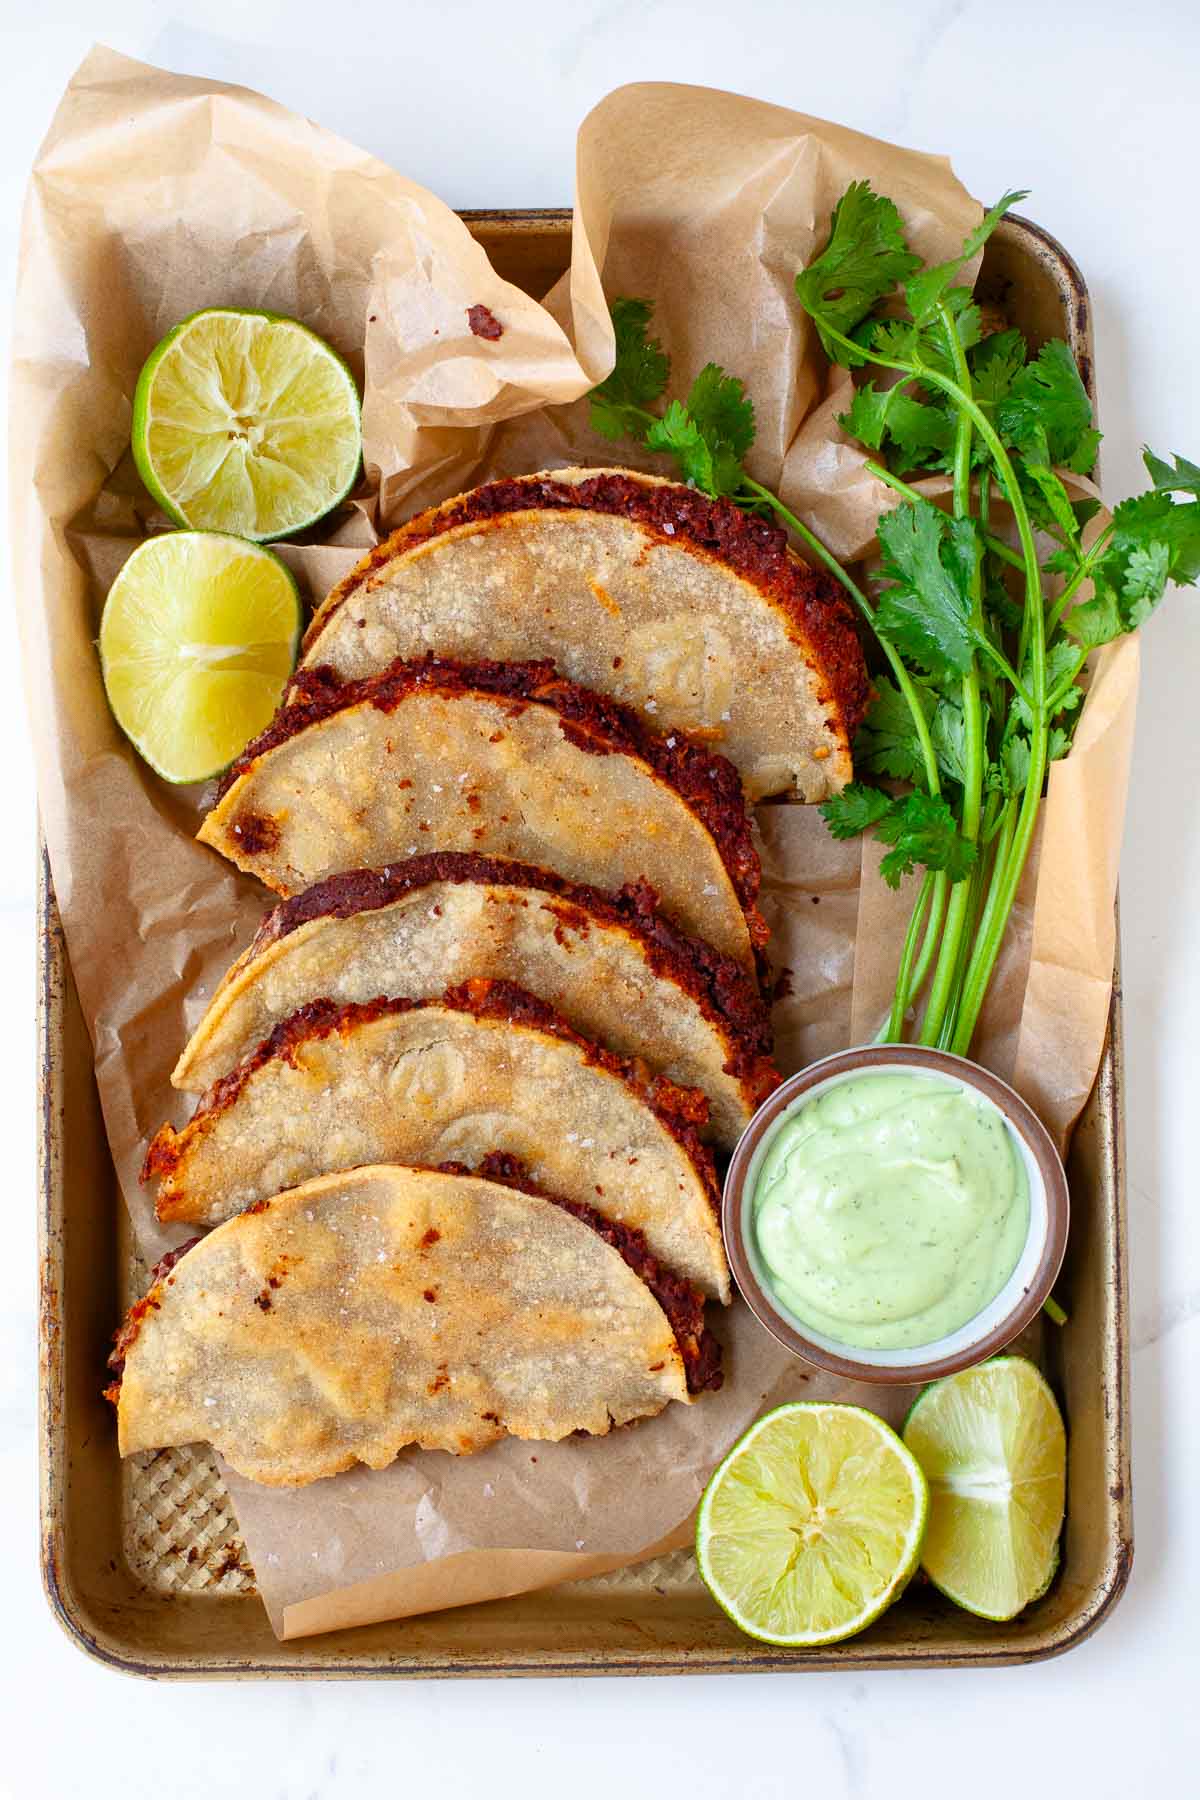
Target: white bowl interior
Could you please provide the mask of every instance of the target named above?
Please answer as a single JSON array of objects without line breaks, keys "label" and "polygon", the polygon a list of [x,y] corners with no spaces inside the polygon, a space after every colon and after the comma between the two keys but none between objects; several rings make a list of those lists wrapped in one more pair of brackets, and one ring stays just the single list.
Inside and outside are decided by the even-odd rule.
[{"label": "white bowl interior", "polygon": [[[909,1063],[878,1062],[868,1068],[843,1070],[803,1090],[778,1116],[760,1138],[746,1172],[742,1190],[742,1238],[747,1258],[767,1301],[780,1318],[816,1346],[841,1357],[875,1367],[901,1367],[920,1362],[935,1362],[969,1349],[996,1329],[1015,1309],[1034,1282],[1049,1234],[1049,1209],[1042,1171],[1026,1140],[991,1099],[967,1074],[952,1077],[939,1070],[924,1070]],[[920,1076],[941,1085],[958,1080],[998,1111],[1026,1170],[1030,1202],[1029,1226],[1024,1248],[1008,1281],[987,1307],[954,1332],[924,1344],[895,1349],[873,1349],[845,1343],[818,1333],[779,1301],[758,1248],[752,1213],[752,1202],[760,1164],[786,1120],[817,1095],[864,1073]]]}]

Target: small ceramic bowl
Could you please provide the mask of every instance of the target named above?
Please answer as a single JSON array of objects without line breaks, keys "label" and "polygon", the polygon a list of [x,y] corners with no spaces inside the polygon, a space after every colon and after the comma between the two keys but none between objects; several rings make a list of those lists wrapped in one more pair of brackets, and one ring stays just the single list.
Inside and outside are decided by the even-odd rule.
[{"label": "small ceramic bowl", "polygon": [[[724,1185],[722,1223],[728,1257],[737,1286],[761,1324],[784,1346],[805,1361],[846,1378],[878,1384],[916,1384],[954,1373],[997,1353],[1036,1317],[1057,1276],[1065,1250],[1069,1218],[1068,1184],[1062,1161],[1044,1125],[1015,1091],[995,1075],[962,1057],[914,1046],[876,1045],[848,1050],[820,1060],[782,1083],[759,1108],[735,1148]],[[1004,1116],[1026,1167],[1030,1195],[1030,1221],[1025,1246],[1011,1277],[996,1298],[966,1325],[930,1344],[889,1351],[844,1345],[813,1332],[784,1308],[767,1285],[748,1215],[756,1169],[779,1121],[799,1103],[833,1084],[862,1072],[923,1072],[948,1077],[984,1095]]]}]

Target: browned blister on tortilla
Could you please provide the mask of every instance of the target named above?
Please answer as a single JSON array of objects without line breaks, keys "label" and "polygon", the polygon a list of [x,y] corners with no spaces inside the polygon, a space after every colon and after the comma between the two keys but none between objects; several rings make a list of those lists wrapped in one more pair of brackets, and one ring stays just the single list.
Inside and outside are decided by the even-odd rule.
[{"label": "browned blister on tortilla", "polygon": [[274,909],[253,942],[224,977],[173,1073],[175,1085],[200,1092],[229,1071],[285,1018],[316,998],[362,1003],[379,994],[424,998],[474,977],[504,977],[539,995],[583,1035],[705,1094],[711,1111],[704,1134],[729,1149],[778,1078],[770,1057],[769,1013],[755,983],[740,965],[672,928],[657,910],[655,893],[643,882],[614,894],[567,882],[550,871],[467,853],[443,852],[335,876]]},{"label": "browned blister on tortilla", "polygon": [[767,932],[756,905],[760,871],[740,782],[731,762],[676,732],[656,736],[627,706],[563,679],[549,662],[463,664],[432,657],[397,664],[360,682],[341,684],[326,672],[310,671],[301,679],[297,697],[235,763],[198,836],[282,895],[291,895],[348,868],[373,867],[431,850],[473,852],[547,866],[571,881],[608,888],[645,878],[656,889],[664,912],[679,926],[750,968]]},{"label": "browned blister on tortilla", "polygon": [[[582,1214],[526,1189],[455,1170],[384,1166],[334,1173],[261,1203],[200,1240],[137,1304],[118,1336],[114,1389],[121,1453],[208,1440],[243,1476],[268,1485],[301,1485],[361,1463],[383,1468],[408,1444],[462,1454],[481,1449],[507,1435],[554,1441],[576,1431],[600,1434],[690,1396],[678,1335],[655,1292],[658,1270],[616,1247]],[[711,1340],[689,1353],[697,1387],[719,1385]],[[694,1334],[699,1305],[668,1289],[663,1297]]]},{"label": "browned blister on tortilla", "polygon": [[726,1299],[731,1291],[717,1214],[719,1196],[712,1156],[697,1134],[708,1118],[705,1098],[586,1040],[537,998],[506,981],[473,980],[433,1001],[380,997],[361,1005],[315,1000],[285,1021],[246,1059],[208,1091],[182,1132],[164,1125],[147,1151],[143,1179],[158,1178],[159,1218],[212,1225],[280,1191],[334,1170],[368,1163],[460,1161],[474,1168],[492,1150],[519,1157],[540,1187],[643,1231],[651,1253],[707,1293]]},{"label": "browned blister on tortilla", "polygon": [[851,610],[835,580],[794,556],[778,526],[684,486],[630,470],[561,469],[492,482],[422,513],[377,547],[329,594],[306,634],[303,666],[330,665],[342,678],[360,679],[398,657],[413,658],[428,650],[459,658],[549,657],[573,680],[618,696],[648,719],[702,734],[734,762],[752,800],[782,793],[817,802],[842,787],[852,774],[850,744],[867,699],[867,676]]}]

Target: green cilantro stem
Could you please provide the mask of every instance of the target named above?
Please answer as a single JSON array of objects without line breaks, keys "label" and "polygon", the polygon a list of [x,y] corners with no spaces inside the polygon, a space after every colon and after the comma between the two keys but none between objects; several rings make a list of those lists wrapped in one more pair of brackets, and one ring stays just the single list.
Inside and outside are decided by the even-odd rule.
[{"label": "green cilantro stem", "polygon": [[[938,1047],[947,1050],[952,1048],[968,969],[982,911],[995,865],[994,826],[991,808],[989,804],[985,809],[980,839],[981,855],[969,878],[971,890],[967,929],[960,952],[951,1003],[938,1040]],[[989,803],[998,797],[993,794],[989,794]]]},{"label": "green cilantro stem", "polygon": [[990,891],[977,933],[951,1048],[966,1056],[992,975],[1027,858],[1040,806],[1047,761],[1047,735],[1044,729],[1031,735],[1030,770],[1007,848],[1003,844],[1008,831],[1003,827]]},{"label": "green cilantro stem", "polygon": [[942,932],[948,900],[950,884],[945,870],[934,870],[933,875],[933,893],[931,909],[920,955],[912,972],[900,1017],[903,1018],[920,993],[927,978]]},{"label": "green cilantro stem", "polygon": [[925,498],[917,490],[882,464],[873,460],[868,460],[865,465],[866,472],[915,505]]},{"label": "green cilantro stem", "polygon": [[[973,880],[962,880],[953,886],[919,1041],[927,1046],[939,1043],[960,984],[960,961],[972,909]],[[968,842],[977,844],[982,814],[982,795],[985,761],[984,727],[978,664],[974,656],[960,686],[964,729],[963,797],[960,832]],[[956,517],[970,517],[973,423],[964,409],[956,419],[953,471],[953,504]],[[947,347],[964,394],[970,394],[971,378],[953,318],[942,305],[939,310]],[[980,568],[977,555],[971,581],[972,627],[979,638],[983,635]]]},{"label": "green cilantro stem", "polygon": [[1022,556],[1002,540],[990,534],[984,534],[984,544],[986,549],[1011,566],[1017,569],[1024,569],[1024,560]]},{"label": "green cilantro stem", "polygon": [[[997,951],[1007,918],[1007,912],[1000,916],[1003,899],[1002,887],[995,877],[1008,863],[1017,822],[1018,802],[1014,797],[1005,803],[997,830],[991,880],[983,909],[977,924],[968,967],[972,971],[980,944],[991,941],[998,924]],[[960,1000],[958,1020],[949,1048],[966,1055],[986,986],[985,982],[977,1000],[973,1000],[974,1011],[966,1035],[966,1048],[960,1049],[964,1035],[964,1019],[963,1008],[970,980],[969,974]]]},{"label": "green cilantro stem", "polygon": [[913,967],[918,937],[933,893],[934,879],[933,871],[927,870],[922,880],[906,933],[884,1042],[902,1042],[904,1033],[904,1021],[910,994],[914,989]]}]

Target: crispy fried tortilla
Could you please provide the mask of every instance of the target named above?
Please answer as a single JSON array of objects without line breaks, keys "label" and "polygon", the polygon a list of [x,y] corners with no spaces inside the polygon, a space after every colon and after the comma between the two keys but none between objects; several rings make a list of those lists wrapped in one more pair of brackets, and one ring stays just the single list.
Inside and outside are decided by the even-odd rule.
[{"label": "crispy fried tortilla", "polygon": [[707,1095],[711,1119],[703,1134],[730,1148],[778,1077],[770,1060],[770,1019],[757,987],[741,966],[676,931],[656,911],[654,892],[644,884],[613,894],[571,884],[547,870],[463,853],[443,853],[335,876],[276,908],[221,983],[171,1077],[177,1087],[200,1091],[228,1072],[289,1015],[316,999],[363,1003],[380,994],[422,998],[477,977],[504,977],[537,994],[585,1036]]},{"label": "crispy fried tortilla", "polygon": [[260,1203],[199,1241],[162,1273],[122,1326],[113,1356],[120,1452],[209,1441],[247,1478],[269,1485],[300,1485],[362,1463],[383,1468],[408,1444],[467,1454],[508,1435],[555,1441],[577,1430],[597,1434],[658,1411],[693,1390],[720,1384],[718,1351],[703,1327],[699,1296],[659,1269],[638,1236],[607,1224],[586,1206],[568,1206],[522,1187],[456,1170],[384,1166],[332,1174]]},{"label": "crispy fried tortilla", "polygon": [[644,1232],[651,1254],[710,1294],[728,1298],[729,1278],[717,1216],[718,1193],[712,1157],[696,1133],[708,1114],[705,1099],[588,1042],[539,1000],[509,982],[479,980],[430,1001],[380,997],[360,1006],[317,1000],[282,1023],[248,1058],[210,1089],[181,1133],[164,1125],[148,1150],[142,1178],[159,1177],[158,1217],[212,1225],[264,1198],[339,1168],[371,1163],[461,1161],[473,1167],[494,1149],[519,1157],[539,1186]]},{"label": "crispy fried tortilla", "polygon": [[568,469],[494,482],[422,513],[370,553],[327,597],[305,636],[304,666],[330,665],[343,678],[360,679],[399,657],[413,658],[428,650],[461,659],[549,657],[573,680],[614,694],[654,722],[701,733],[735,763],[752,799],[787,793],[815,802],[840,789],[851,776],[850,744],[865,705],[868,679],[850,608],[833,578],[796,558],[778,527],[686,487],[633,471]]},{"label": "crispy fried tortilla", "polygon": [[767,932],[755,905],[760,875],[741,789],[733,765],[677,734],[657,738],[626,708],[563,680],[548,663],[462,664],[426,658],[343,687],[312,675],[298,699],[242,754],[198,836],[282,895],[291,895],[348,868],[375,867],[436,848],[510,858],[550,867],[570,881],[608,887],[644,878],[656,889],[669,918],[748,967]]}]

